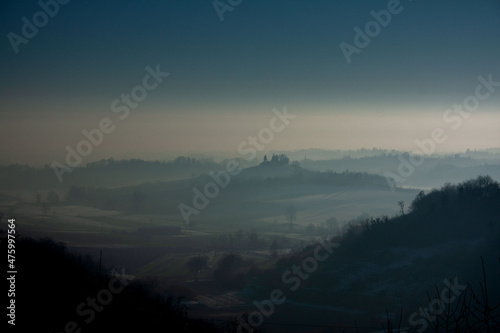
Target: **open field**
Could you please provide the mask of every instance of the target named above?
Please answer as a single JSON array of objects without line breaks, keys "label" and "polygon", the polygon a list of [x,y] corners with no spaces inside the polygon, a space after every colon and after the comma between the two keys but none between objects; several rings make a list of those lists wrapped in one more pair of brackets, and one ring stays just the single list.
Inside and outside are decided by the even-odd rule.
[{"label": "open field", "polygon": [[[0,206],[7,218],[16,218],[19,234],[37,238],[49,237],[83,253],[88,253],[98,260],[99,251],[103,251],[103,264],[107,266],[127,266],[138,274],[178,279],[189,278],[185,262],[192,256],[208,253],[218,246],[217,258],[226,251],[238,251],[260,266],[268,266],[270,257],[269,246],[272,239],[279,237],[287,240],[280,245],[280,253],[285,253],[292,247],[301,247],[316,236],[303,231],[310,223],[318,226],[331,217],[336,217],[341,225],[369,212],[373,215],[397,215],[397,201],[411,202],[417,190],[400,190],[393,192],[386,190],[295,184],[272,188],[265,191],[250,191],[236,200],[225,200],[236,195],[229,190],[212,201],[208,208],[195,217],[189,226],[179,221],[179,212],[174,211],[169,214],[134,214],[64,203],[51,205],[49,211],[44,215],[32,192],[1,192],[0,197]],[[138,234],[137,229],[143,227],[161,227],[165,226],[180,227],[182,231],[179,235],[159,234]],[[245,245],[241,239],[225,245],[221,244],[221,237],[236,235],[239,231],[244,239],[251,232],[257,233],[258,239],[252,246]],[[296,221],[291,229],[284,213],[287,206],[297,207]]]}]

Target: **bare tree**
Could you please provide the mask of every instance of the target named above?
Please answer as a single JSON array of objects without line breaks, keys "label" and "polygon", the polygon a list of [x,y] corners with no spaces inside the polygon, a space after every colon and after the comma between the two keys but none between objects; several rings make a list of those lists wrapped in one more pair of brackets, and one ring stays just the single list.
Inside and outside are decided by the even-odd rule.
[{"label": "bare tree", "polygon": [[278,255],[278,245],[277,236],[274,236],[270,246],[270,253],[272,258],[276,258]]},{"label": "bare tree", "polygon": [[285,212],[285,216],[289,223],[290,230],[292,227],[293,229],[293,221],[297,220],[296,219],[296,214],[297,210],[295,206],[288,206]]},{"label": "bare tree", "polygon": [[401,215],[404,215],[404,203],[403,201],[399,201],[398,203],[398,207],[399,206],[401,211]]},{"label": "bare tree", "polygon": [[239,248],[240,247],[241,249],[242,245],[242,242],[244,234],[243,230],[239,229],[235,232],[235,238],[237,242]]},{"label": "bare tree", "polygon": [[50,207],[48,203],[45,202],[41,204],[42,214],[45,216],[47,216],[50,211]]},{"label": "bare tree", "polygon": [[330,230],[330,234],[331,233],[335,232],[338,233],[340,228],[339,227],[339,223],[336,217],[330,217],[327,221],[326,219],[326,224]]}]

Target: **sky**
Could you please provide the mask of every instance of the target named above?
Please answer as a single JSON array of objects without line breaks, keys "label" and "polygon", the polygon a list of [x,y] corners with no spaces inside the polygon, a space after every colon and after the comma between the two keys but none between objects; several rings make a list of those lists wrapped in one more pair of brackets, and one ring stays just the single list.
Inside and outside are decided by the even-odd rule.
[{"label": "sky", "polygon": [[[500,1],[496,0],[394,0],[386,1],[266,0],[72,1],[62,0],[21,1],[5,0],[0,5],[0,115],[0,164],[16,163],[42,165],[57,161],[64,164],[69,149],[76,151],[80,142],[87,139],[81,131],[91,132],[109,119],[108,132],[94,137],[97,143],[90,148],[80,143],[83,164],[104,158],[130,158],[161,159],[174,155],[223,151],[239,157],[241,145],[249,144],[249,136],[266,138],[260,145],[264,151],[316,148],[334,149],[384,148],[418,152],[420,142],[436,139],[435,152],[451,152],[500,147]],[[268,137],[271,119],[284,110],[295,118],[287,120],[284,129]],[[471,112],[459,112],[453,106],[471,102]],[[136,96],[137,100],[123,101],[123,95]]]}]

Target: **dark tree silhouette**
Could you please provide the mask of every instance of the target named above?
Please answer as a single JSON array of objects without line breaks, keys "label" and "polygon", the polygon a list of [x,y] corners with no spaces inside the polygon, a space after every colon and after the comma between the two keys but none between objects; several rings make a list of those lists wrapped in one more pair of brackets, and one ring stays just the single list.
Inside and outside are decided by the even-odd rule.
[{"label": "dark tree silhouette", "polygon": [[241,265],[244,259],[238,254],[227,254],[217,262],[217,266],[214,272],[214,278],[220,283],[224,285],[228,285],[232,282],[233,277],[237,270]]},{"label": "dark tree silhouette", "polygon": [[209,260],[208,256],[204,255],[200,256],[192,257],[192,258],[188,260],[187,265],[189,270],[194,274],[194,277],[195,283],[198,279],[199,275],[202,270],[206,268]]},{"label": "dark tree silhouette", "polygon": [[59,203],[60,200],[59,195],[54,191],[52,190],[48,192],[47,197],[47,201],[52,204],[56,204]]},{"label": "dark tree silhouette", "polygon": [[143,191],[137,189],[133,191],[132,196],[132,204],[134,211],[140,211],[143,209],[145,200],[145,195]]},{"label": "dark tree silhouette", "polygon": [[86,201],[87,199],[87,191],[85,188],[73,185],[68,189],[67,196],[67,201],[72,202],[79,202]]}]

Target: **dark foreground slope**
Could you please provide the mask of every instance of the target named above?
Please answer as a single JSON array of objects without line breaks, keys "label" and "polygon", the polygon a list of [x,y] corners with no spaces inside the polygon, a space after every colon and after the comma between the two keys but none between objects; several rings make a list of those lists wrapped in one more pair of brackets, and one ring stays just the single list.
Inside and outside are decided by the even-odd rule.
[{"label": "dark foreground slope", "polygon": [[[269,299],[273,290],[280,289],[287,300],[274,306],[272,313],[259,327],[272,331],[305,331],[326,332],[335,327],[352,327],[352,331],[373,331],[387,327],[387,318],[411,331],[424,330],[453,331],[458,324],[458,331],[483,331],[499,329],[500,315],[500,185],[488,177],[480,177],[457,185],[448,185],[427,194],[421,193],[413,201],[410,211],[394,218],[381,217],[368,219],[358,224],[353,224],[343,236],[332,240],[341,244],[329,255],[316,244],[306,247],[302,251],[285,257],[277,262],[276,267],[262,274],[245,289],[246,296],[262,303]],[[442,300],[443,295],[448,295],[449,312],[443,313],[439,307],[431,308]],[[446,323],[448,328],[434,327]],[[432,316],[434,310],[441,316]],[[323,242],[332,242],[327,238]]]},{"label": "dark foreground slope", "polygon": [[[17,332],[149,332],[157,331],[172,332],[218,332],[214,327],[206,323],[189,319],[185,308],[179,302],[158,291],[158,286],[146,281],[141,281],[130,275],[122,268],[109,272],[99,272],[99,265],[89,259],[70,254],[64,245],[52,241],[48,239],[36,240],[18,237],[16,245],[16,259],[17,277],[15,283],[15,326],[9,325],[10,331]],[[2,249],[6,250],[6,239],[3,233],[1,241]]]}]

